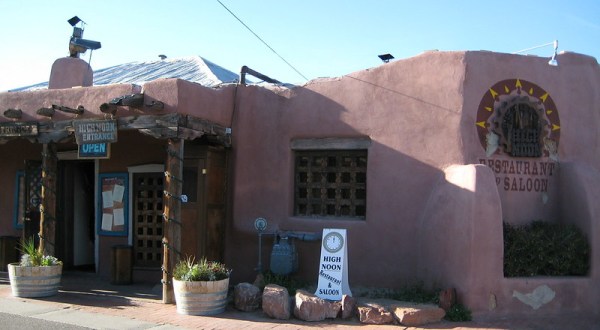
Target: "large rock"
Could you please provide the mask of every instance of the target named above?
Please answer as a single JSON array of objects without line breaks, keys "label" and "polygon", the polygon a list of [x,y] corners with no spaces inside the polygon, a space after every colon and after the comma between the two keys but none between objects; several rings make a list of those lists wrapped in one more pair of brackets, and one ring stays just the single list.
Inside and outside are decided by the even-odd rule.
[{"label": "large rock", "polygon": [[439,298],[439,306],[447,312],[457,301],[456,296],[456,291],[454,288],[451,288],[440,291]]},{"label": "large rock", "polygon": [[416,327],[431,323],[440,322],[445,315],[445,311],[440,307],[430,304],[399,303],[390,305],[390,309],[399,323],[406,326]]},{"label": "large rock", "polygon": [[287,288],[274,284],[269,284],[263,289],[262,302],[262,306],[263,312],[272,318],[286,320],[291,317],[290,298]]},{"label": "large rock", "polygon": [[261,293],[260,288],[252,284],[248,283],[238,283],[234,288],[234,304],[235,308],[239,310],[248,312],[253,311],[259,308],[261,304]]},{"label": "large rock", "polygon": [[336,301],[328,301],[318,297],[313,294],[303,290],[298,290],[295,296],[295,304],[293,312],[296,318],[306,321],[321,321],[327,318],[336,318],[341,309],[341,303]]},{"label": "large rock", "polygon": [[356,312],[356,307],[357,303],[356,299],[351,296],[347,295],[343,295],[342,297],[341,304],[342,313],[341,318],[346,319],[351,318]]},{"label": "large rock", "polygon": [[373,324],[388,324],[394,322],[394,317],[387,307],[386,303],[381,302],[377,301],[361,301],[357,307],[359,319],[360,323]]}]

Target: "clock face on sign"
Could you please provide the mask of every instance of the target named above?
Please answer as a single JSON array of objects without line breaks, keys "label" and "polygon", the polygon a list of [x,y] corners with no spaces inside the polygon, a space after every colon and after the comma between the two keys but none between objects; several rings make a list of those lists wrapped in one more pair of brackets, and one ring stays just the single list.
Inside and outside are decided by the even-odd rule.
[{"label": "clock face on sign", "polygon": [[330,232],[324,237],[323,241],[323,245],[326,250],[331,253],[335,253],[341,250],[344,244],[344,240],[342,235],[340,233],[336,232]]}]

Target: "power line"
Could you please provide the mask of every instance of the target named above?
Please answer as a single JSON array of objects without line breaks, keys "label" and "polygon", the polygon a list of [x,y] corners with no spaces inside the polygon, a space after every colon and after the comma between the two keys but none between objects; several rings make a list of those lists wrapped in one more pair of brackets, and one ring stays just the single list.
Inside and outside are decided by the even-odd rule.
[{"label": "power line", "polygon": [[266,46],[283,61],[291,68],[302,77],[306,80],[308,81],[308,79],[291,64],[280,55],[268,44],[260,37],[249,27],[239,18],[227,7],[219,0],[215,0],[223,7],[247,29]]}]

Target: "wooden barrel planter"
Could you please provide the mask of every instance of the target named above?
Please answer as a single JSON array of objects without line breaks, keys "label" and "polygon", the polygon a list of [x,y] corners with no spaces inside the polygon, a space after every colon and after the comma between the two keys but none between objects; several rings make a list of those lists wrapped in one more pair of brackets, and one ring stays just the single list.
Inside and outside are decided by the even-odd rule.
[{"label": "wooden barrel planter", "polygon": [[54,295],[58,293],[58,289],[60,285],[62,270],[62,265],[48,266],[20,266],[19,263],[12,263],[8,265],[10,283],[13,296],[18,297],[45,297]]},{"label": "wooden barrel planter", "polygon": [[186,315],[214,315],[224,312],[227,304],[227,296],[228,292],[229,278],[216,281],[180,281],[173,279],[174,294],[178,313]]}]

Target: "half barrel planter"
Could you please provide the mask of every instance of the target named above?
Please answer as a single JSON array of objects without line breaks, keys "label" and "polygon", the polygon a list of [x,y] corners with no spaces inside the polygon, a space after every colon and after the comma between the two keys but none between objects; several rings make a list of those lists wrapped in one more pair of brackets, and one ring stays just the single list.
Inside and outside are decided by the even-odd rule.
[{"label": "half barrel planter", "polygon": [[21,266],[17,263],[12,263],[8,265],[10,283],[13,296],[18,297],[24,297],[28,298],[35,297],[45,297],[55,295],[57,294],[60,285],[62,272],[62,264],[51,266]]},{"label": "half barrel planter", "polygon": [[174,294],[178,313],[186,315],[215,315],[224,312],[227,304],[227,298],[229,282],[229,278],[216,281],[181,281],[173,279]]}]

